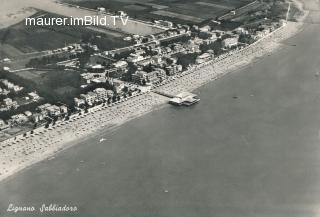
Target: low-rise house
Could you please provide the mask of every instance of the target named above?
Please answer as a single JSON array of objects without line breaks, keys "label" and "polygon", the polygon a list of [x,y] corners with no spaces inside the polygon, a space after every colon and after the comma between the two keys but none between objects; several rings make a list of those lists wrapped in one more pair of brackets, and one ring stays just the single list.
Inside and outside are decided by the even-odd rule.
[{"label": "low-rise house", "polygon": [[153,71],[147,74],[147,83],[151,84],[155,84],[160,82],[161,80],[159,76],[158,75],[159,72],[157,71]]},{"label": "low-rise house", "polygon": [[10,82],[6,79],[1,79],[1,81],[4,85],[6,87],[9,89],[12,89],[14,86],[15,85],[11,82]]},{"label": "low-rise house", "polygon": [[138,71],[132,75],[132,79],[134,83],[140,84],[144,84],[146,82],[147,78],[147,72],[143,71]]},{"label": "low-rise house", "polygon": [[230,48],[234,46],[237,46],[238,45],[239,37],[237,36],[238,37],[233,37],[224,39],[222,42],[222,46],[225,48]]},{"label": "low-rise house", "polygon": [[161,81],[165,80],[166,76],[166,71],[164,69],[160,68],[155,68],[154,71],[155,71],[158,78],[160,78]]},{"label": "low-rise house", "polygon": [[138,55],[134,53],[130,54],[130,55],[127,59],[128,63],[129,62],[135,63],[141,61],[145,59],[143,56]]},{"label": "low-rise house", "polygon": [[92,79],[90,83],[93,82],[91,83],[96,83],[96,84],[100,83],[104,83],[108,80],[104,77],[98,77],[100,78],[96,78]]},{"label": "low-rise house", "polygon": [[48,112],[47,108],[48,108],[52,105],[48,103],[45,104],[41,105],[36,108],[42,113],[40,114],[44,114],[42,115],[47,116],[48,114]]},{"label": "low-rise house", "polygon": [[23,88],[23,87],[16,85],[14,85],[12,89],[14,90],[12,91],[18,92],[22,90]]},{"label": "low-rise house", "polygon": [[159,64],[157,65],[162,64],[163,60],[163,59],[160,55],[156,55],[152,57],[152,63],[155,64]]},{"label": "low-rise house", "polygon": [[111,78],[120,78],[124,76],[127,72],[128,71],[127,67],[120,67],[118,68],[113,68],[105,71],[105,73],[106,77]]},{"label": "low-rise house", "polygon": [[140,66],[144,67],[150,64],[153,64],[154,62],[153,58],[147,58],[149,59],[145,59],[137,62],[137,65]]},{"label": "low-rise house", "polygon": [[15,101],[10,98],[5,98],[3,101],[3,107],[8,110],[12,108],[14,108],[14,109],[18,107],[18,105],[17,101]]},{"label": "low-rise house", "polygon": [[76,107],[79,107],[85,104],[85,100],[80,98],[81,99],[77,98],[74,98],[74,102]]},{"label": "low-rise house", "polygon": [[124,66],[124,68],[128,66],[128,63],[125,61],[117,61],[119,62],[113,63],[113,65],[114,67],[119,68],[123,68]]},{"label": "low-rise house", "polygon": [[173,23],[169,21],[159,20],[155,20],[157,21],[153,21],[157,24],[168,28],[172,28],[173,27]]},{"label": "low-rise house", "polygon": [[25,116],[29,117],[28,118],[32,116],[32,112],[28,111],[26,111],[24,112]]},{"label": "low-rise house", "polygon": [[60,105],[60,110],[61,114],[67,114],[68,112],[68,107],[64,105],[62,105],[61,107]]},{"label": "low-rise house", "polygon": [[28,95],[30,98],[31,99],[34,101],[38,101],[40,98],[40,96],[35,92],[32,92],[28,93]]},{"label": "low-rise house", "polygon": [[11,92],[9,90],[0,88],[0,95],[7,95]]},{"label": "low-rise house", "polygon": [[11,118],[9,120],[10,125],[20,125],[25,123],[28,122],[28,117],[23,114],[19,114],[11,116]]},{"label": "low-rise house", "polygon": [[182,65],[173,64],[169,66],[168,66],[165,68],[166,72],[166,73],[168,76],[172,76],[182,71],[183,69]]},{"label": "low-rise house", "polygon": [[98,69],[102,69],[105,67],[100,64],[94,64],[96,65],[91,65],[88,67],[94,70],[96,69],[100,70]]},{"label": "low-rise house", "polygon": [[243,34],[248,34],[249,32],[245,29],[243,27],[239,27],[235,29],[235,32],[240,35]]},{"label": "low-rise house", "polygon": [[211,56],[213,55],[208,53],[204,53],[200,55],[199,55],[196,60],[196,63],[199,64],[203,63],[210,60],[210,58],[211,60],[213,56]]},{"label": "low-rise house", "polygon": [[45,116],[41,113],[33,113],[32,117],[31,118],[32,121],[36,123],[40,122],[40,121],[44,120]]},{"label": "low-rise house", "polygon": [[55,117],[60,115],[61,114],[60,107],[55,105],[52,105],[46,109],[48,113],[50,116],[54,116]]},{"label": "low-rise house", "polygon": [[136,48],[135,48],[133,55],[134,54],[141,56],[144,54],[145,54],[145,50],[140,47]]},{"label": "low-rise house", "polygon": [[40,111],[40,112],[42,115],[47,116],[49,115],[55,117],[61,115],[61,112],[60,107],[56,105],[52,105],[48,103],[41,105],[36,108]]},{"label": "low-rise house", "polygon": [[207,26],[204,26],[200,28],[199,27],[199,31],[203,32],[207,32],[211,30],[211,27],[209,25],[205,25]]},{"label": "low-rise house", "polygon": [[97,7],[98,12],[103,13],[107,12],[105,11],[107,10],[103,7]]},{"label": "low-rise house", "polygon": [[9,126],[6,122],[1,119],[0,120],[0,131],[5,129],[9,128]]},{"label": "low-rise house", "polygon": [[192,41],[189,41],[188,45],[187,43],[186,46],[186,50],[191,53],[201,52],[200,51],[200,45],[197,44]]},{"label": "low-rise house", "polygon": [[177,30],[179,34],[183,34],[187,32],[187,30],[183,28],[181,28],[177,29]]},{"label": "low-rise house", "polygon": [[121,93],[125,86],[125,83],[123,81],[116,79],[112,79],[111,84],[113,86],[115,93]]}]

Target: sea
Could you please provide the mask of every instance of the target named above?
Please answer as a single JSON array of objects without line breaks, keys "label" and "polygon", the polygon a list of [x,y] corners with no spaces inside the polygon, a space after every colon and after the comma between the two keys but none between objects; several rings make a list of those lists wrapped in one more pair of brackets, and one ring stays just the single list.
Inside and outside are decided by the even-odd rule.
[{"label": "sea", "polygon": [[[319,10],[312,10],[301,32],[281,44],[281,50],[256,60],[246,67],[193,91],[201,97],[200,103],[190,107],[176,107],[168,105],[163,108],[126,123],[118,128],[102,133],[60,153],[53,158],[40,162],[0,183],[0,217],[50,216],[59,217],[77,216],[82,217],[316,217],[320,215],[320,24]],[[51,205],[76,207],[76,211],[40,211],[40,207]],[[36,211],[12,211],[9,207],[34,207]],[[101,138],[107,139],[100,143]]]}]

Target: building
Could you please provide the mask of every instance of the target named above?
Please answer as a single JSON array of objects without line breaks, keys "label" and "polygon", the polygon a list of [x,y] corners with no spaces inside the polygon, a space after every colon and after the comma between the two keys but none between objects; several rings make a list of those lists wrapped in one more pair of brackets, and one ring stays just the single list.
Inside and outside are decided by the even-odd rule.
[{"label": "building", "polygon": [[173,64],[173,65],[168,66],[165,68],[166,72],[167,75],[170,76],[174,75],[182,71],[183,69],[182,65]]},{"label": "building", "polygon": [[1,79],[1,81],[5,87],[16,92],[18,92],[22,90],[24,88],[18,85],[15,85],[15,84],[11,82],[6,79]]},{"label": "building", "polygon": [[145,59],[137,62],[137,65],[140,66],[144,67],[150,64],[153,64],[154,62],[153,58],[147,58],[149,59]]},{"label": "building", "polygon": [[160,20],[156,20],[155,23],[162,26],[169,28],[172,28],[173,27],[173,23],[169,21]]},{"label": "building", "polygon": [[123,88],[124,90],[125,84],[123,81],[117,79],[113,79],[111,82],[111,83],[113,86],[115,93],[119,93],[122,92]]},{"label": "building", "polygon": [[156,71],[151,71],[153,72],[147,73],[147,83],[151,84],[155,84],[160,82],[162,80],[158,77],[158,73],[160,72]]},{"label": "building", "polygon": [[32,121],[36,123],[40,122],[40,121],[44,120],[44,116],[45,117],[43,114],[39,113],[34,113],[31,118]]},{"label": "building", "polygon": [[203,63],[210,60],[211,58],[212,60],[212,54],[206,53],[202,53],[204,54],[199,55],[196,60],[196,63],[199,64]]},{"label": "building", "polygon": [[95,93],[96,93],[98,101],[99,100],[108,99],[108,91],[104,88],[96,88],[96,89],[92,91]]},{"label": "building", "polygon": [[154,71],[155,71],[157,76],[160,80],[161,81],[165,80],[166,78],[166,71],[161,68],[155,68]]},{"label": "building", "polygon": [[14,85],[13,83],[8,81],[9,80],[3,79],[1,79],[1,81],[5,87],[9,88],[7,89],[11,89],[15,86]]},{"label": "building", "polygon": [[28,117],[23,114],[19,114],[11,116],[10,120],[9,118],[9,123],[12,125],[18,124],[17,125],[23,124],[27,122],[28,122]]},{"label": "building", "polygon": [[48,108],[52,105],[48,103],[41,105],[36,108],[42,113],[40,114],[47,115],[48,115],[47,107]]},{"label": "building", "polygon": [[59,106],[53,105],[50,106],[46,108],[46,109],[49,115],[55,117],[61,115],[61,111]]},{"label": "building", "polygon": [[190,53],[200,52],[200,45],[197,44],[191,40],[187,43],[189,44],[186,44],[186,50]]},{"label": "building", "polygon": [[207,32],[211,30],[211,27],[209,25],[205,25],[207,26],[204,26],[200,28],[199,27],[199,31],[203,32]]},{"label": "building", "polygon": [[7,95],[11,92],[9,90],[0,88],[0,95]]},{"label": "building", "polygon": [[237,37],[230,37],[232,38],[227,38],[222,41],[222,46],[225,48],[230,48],[234,46],[237,46],[238,44],[238,42],[239,38]]},{"label": "building", "polygon": [[4,107],[7,109],[16,108],[18,107],[18,103],[10,98],[5,98],[3,101]]},{"label": "building", "polygon": [[89,105],[94,105],[92,104],[96,101],[97,97],[97,94],[93,92],[89,92],[86,94],[81,94],[80,97],[82,99]]},{"label": "building", "polygon": [[85,100],[84,99],[74,98],[74,102],[76,107],[80,107],[80,106],[85,104]]},{"label": "building", "polygon": [[243,34],[245,35],[248,34],[250,33],[242,27],[239,27],[235,29],[235,32],[240,35]]},{"label": "building", "polygon": [[57,116],[61,115],[61,109],[60,107],[56,105],[52,105],[48,103],[38,106],[38,109],[42,115],[46,116],[49,115],[54,117]]},{"label": "building", "polygon": [[40,96],[35,92],[32,92],[28,93],[28,95],[30,98],[31,99],[34,101],[38,101],[40,98]]},{"label": "building", "polygon": [[5,123],[5,120],[4,122],[1,118],[0,121],[0,131],[5,129],[9,128],[9,125]]},{"label": "building", "polygon": [[60,105],[60,110],[61,114],[67,114],[68,112],[68,107],[64,105],[62,105],[61,107]]},{"label": "building", "polygon": [[132,79],[134,83],[141,84],[141,85],[146,83],[147,77],[147,72],[143,71],[137,71],[136,73],[132,75]]},{"label": "building", "polygon": [[126,15],[128,14],[123,11],[117,11],[116,14],[117,15],[121,17],[122,16],[123,17],[124,16],[128,16]]},{"label": "building", "polygon": [[113,68],[105,71],[105,73],[107,77],[116,78],[122,78],[127,72],[128,71],[127,67],[121,67],[117,68]]},{"label": "building", "polygon": [[95,84],[102,83],[106,83],[107,80],[106,77],[98,77],[100,78],[96,78],[92,79],[90,83],[92,82],[93,83],[97,83]]},{"label": "building", "polygon": [[127,59],[128,62],[136,63],[137,62],[144,60],[144,57],[140,55],[133,53],[131,54],[130,55]]},{"label": "building", "polygon": [[24,112],[25,116],[30,117],[32,116],[32,112],[28,111],[26,111]]},{"label": "building", "polygon": [[23,88],[23,87],[16,85],[14,85],[13,88],[12,88],[14,92],[18,92],[22,90]]},{"label": "building", "polygon": [[105,13],[106,11],[107,10],[103,7],[99,7],[98,6],[97,11],[101,13]]},{"label": "building", "polygon": [[128,65],[129,64],[125,61],[119,61],[115,63],[113,63],[113,65],[114,67],[119,68],[127,67]]}]

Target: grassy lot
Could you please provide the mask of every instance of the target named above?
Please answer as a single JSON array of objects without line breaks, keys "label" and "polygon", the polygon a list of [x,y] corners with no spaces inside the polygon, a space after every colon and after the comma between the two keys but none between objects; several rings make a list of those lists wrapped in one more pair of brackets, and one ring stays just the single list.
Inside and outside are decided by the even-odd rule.
[{"label": "grassy lot", "polygon": [[55,103],[60,102],[70,105],[72,105],[74,97],[78,96],[81,92],[80,86],[81,84],[81,79],[80,72],[71,70],[29,70],[31,71],[6,72],[0,71],[0,77],[4,77],[8,79],[14,83],[27,88],[27,92],[36,90],[45,100],[47,102]]}]

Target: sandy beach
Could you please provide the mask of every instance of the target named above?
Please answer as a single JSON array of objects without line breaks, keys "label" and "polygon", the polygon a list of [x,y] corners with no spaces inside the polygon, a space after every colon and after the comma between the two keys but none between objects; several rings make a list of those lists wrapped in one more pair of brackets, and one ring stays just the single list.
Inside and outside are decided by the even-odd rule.
[{"label": "sandy beach", "polygon": [[[76,144],[80,140],[98,134],[102,130],[110,129],[112,127],[118,126],[128,121],[159,108],[160,108],[168,102],[168,98],[164,97],[152,92],[133,97],[115,105],[108,107],[93,108],[89,113],[73,117],[68,121],[59,123],[47,129],[43,128],[36,129],[32,135],[29,134],[25,137],[21,136],[15,140],[11,139],[0,143],[0,181],[5,179],[19,171],[39,161],[49,158],[58,152]],[[283,46],[282,41],[292,36],[301,30],[303,22],[288,22],[285,26],[277,30],[266,37],[249,46],[244,49],[220,57],[220,58],[189,70],[182,76],[169,83],[156,88],[158,90],[176,94],[184,90],[192,91],[209,82],[217,79],[231,72],[234,72],[257,60]],[[303,17],[306,17],[306,12]]]}]

